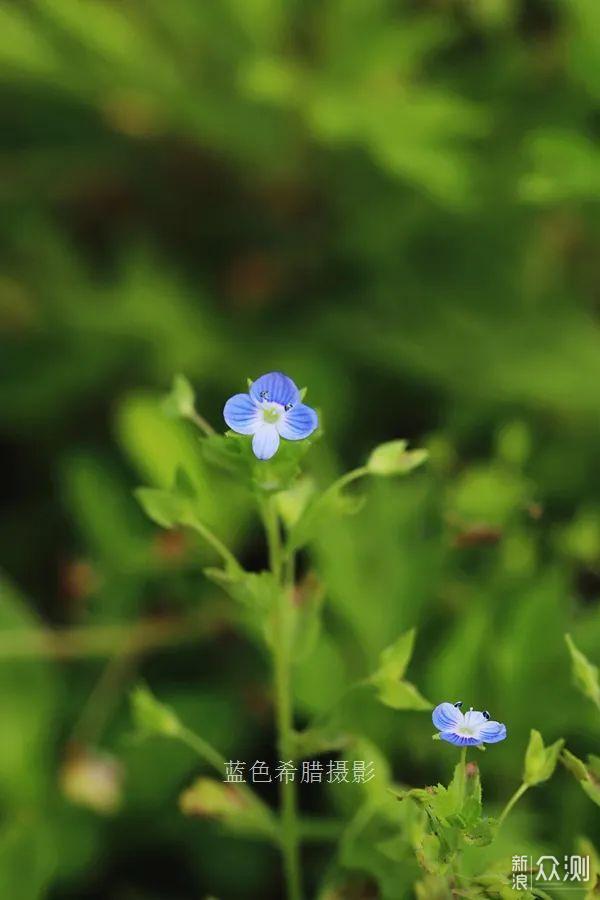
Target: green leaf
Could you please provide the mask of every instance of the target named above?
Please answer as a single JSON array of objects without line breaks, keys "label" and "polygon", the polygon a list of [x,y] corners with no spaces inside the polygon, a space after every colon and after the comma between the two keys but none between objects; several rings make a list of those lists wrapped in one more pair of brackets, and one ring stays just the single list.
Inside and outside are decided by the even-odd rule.
[{"label": "green leaf", "polygon": [[258,611],[265,613],[272,611],[280,588],[271,572],[266,570],[258,573],[246,572],[242,570],[229,571],[217,568],[207,568],[203,570],[207,578],[217,584],[234,600],[254,612]]},{"label": "green leaf", "polygon": [[294,595],[294,623],[292,639],[292,652],[294,661],[299,662],[307,658],[316,645],[321,629],[323,606],[326,594],[325,586],[313,573],[309,572],[305,579],[296,587]]},{"label": "green leaf", "polygon": [[403,679],[412,655],[416,631],[412,629],[402,635],[391,645],[383,650],[380,655],[378,669],[371,675],[369,682],[375,686],[380,702],[387,706],[397,710],[430,710],[432,706],[420,693],[412,683]]},{"label": "green leaf", "polygon": [[288,489],[277,494],[276,497],[277,507],[285,526],[288,530],[294,527],[304,512],[309,503],[315,495],[316,487],[314,480],[309,477],[301,477]]},{"label": "green leaf", "polygon": [[200,444],[200,451],[204,460],[208,463],[236,476],[248,484],[251,480],[252,468],[252,455],[251,446],[247,439],[228,431],[225,435],[216,434],[210,435],[202,440]]},{"label": "green leaf", "polygon": [[407,451],[407,440],[394,440],[380,445],[373,450],[368,458],[366,466],[370,474],[377,476],[387,476],[407,474],[425,462],[428,457],[428,451],[424,449],[419,449]]},{"label": "green leaf", "polygon": [[182,726],[175,713],[167,706],[158,701],[147,687],[139,684],[131,693],[130,697],[131,709],[134,723],[140,734],[144,736],[161,735],[172,737],[178,735]]},{"label": "green leaf", "polygon": [[379,700],[385,705],[396,710],[406,710],[424,711],[432,709],[432,704],[426,699],[421,694],[418,690],[411,682],[405,681],[401,681],[396,683],[389,681],[376,684]]},{"label": "green leaf", "polygon": [[193,417],[195,410],[195,394],[191,385],[184,375],[179,374],[174,377],[171,390],[164,400],[163,407],[167,415],[187,419]]},{"label": "green leaf", "polygon": [[189,524],[193,516],[189,499],[173,492],[165,490],[150,488],[139,488],[134,493],[138,501],[149,518],[160,526],[170,529],[182,524]]},{"label": "green leaf", "polygon": [[570,635],[566,633],[565,640],[571,656],[572,666],[572,675],[575,686],[600,709],[600,689],[599,672],[598,667],[591,663],[587,658],[575,645]]},{"label": "green leaf", "polygon": [[416,633],[416,629],[413,628],[399,636],[397,640],[381,652],[379,659],[379,666],[378,673],[387,678],[394,679],[401,679],[404,675],[408,667],[413,652]]},{"label": "green leaf", "polygon": [[364,506],[365,498],[359,494],[346,492],[336,483],[322,493],[313,497],[306,505],[297,520],[291,525],[288,537],[287,546],[290,551],[295,551],[306,545],[332,521],[337,517],[354,515]]},{"label": "green leaf", "polygon": [[540,733],[532,728],[526,753],[523,779],[526,784],[533,785],[547,781],[552,775],[556,767],[560,753],[564,745],[564,740],[560,739],[550,746],[545,747]]},{"label": "green leaf", "polygon": [[567,770],[571,772],[581,785],[582,789],[593,802],[600,806],[600,758],[590,755],[588,759],[587,765],[581,760],[565,748],[560,755],[560,759]]}]

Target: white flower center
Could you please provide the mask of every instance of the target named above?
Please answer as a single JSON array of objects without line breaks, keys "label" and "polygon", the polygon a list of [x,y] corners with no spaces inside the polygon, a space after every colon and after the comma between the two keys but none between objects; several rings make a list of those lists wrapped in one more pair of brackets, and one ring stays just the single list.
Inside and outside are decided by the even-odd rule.
[{"label": "white flower center", "polygon": [[282,415],[283,411],[283,407],[277,403],[272,402],[270,403],[263,403],[262,410],[263,421],[267,424],[274,424],[278,422]]},{"label": "white flower center", "polygon": [[474,729],[466,725],[458,726],[457,733],[466,737],[474,737],[475,735]]}]

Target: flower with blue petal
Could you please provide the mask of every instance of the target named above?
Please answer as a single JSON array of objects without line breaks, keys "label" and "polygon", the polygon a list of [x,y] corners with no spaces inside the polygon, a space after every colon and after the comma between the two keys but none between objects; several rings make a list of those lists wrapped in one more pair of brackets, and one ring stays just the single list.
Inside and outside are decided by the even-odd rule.
[{"label": "flower with blue petal", "polygon": [[439,738],[459,746],[473,746],[488,743],[498,743],[507,737],[506,725],[490,719],[488,711],[481,712],[470,709],[464,713],[460,709],[462,702],[455,703],[443,702],[436,707],[432,714],[433,723],[439,731]]},{"label": "flower with blue petal", "polygon": [[245,435],[253,435],[252,448],[256,458],[267,461],[277,452],[281,438],[294,441],[306,438],[318,427],[318,417],[315,410],[301,402],[300,392],[291,378],[279,372],[273,372],[261,376],[251,384],[248,393],[239,393],[230,398],[225,405],[223,415],[228,426],[237,433]]}]

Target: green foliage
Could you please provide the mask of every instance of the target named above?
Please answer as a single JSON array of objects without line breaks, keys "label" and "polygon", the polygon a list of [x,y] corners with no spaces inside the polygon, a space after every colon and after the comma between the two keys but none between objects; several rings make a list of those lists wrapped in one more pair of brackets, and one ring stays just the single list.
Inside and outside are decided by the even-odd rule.
[{"label": "green foliage", "polygon": [[[251,760],[272,748],[275,694],[271,683],[273,650],[285,644],[292,660],[296,728],[290,742],[299,758],[373,752],[381,775],[368,786],[297,786],[311,821],[301,823],[304,837],[320,845],[303,856],[305,896],[435,900],[456,893],[509,898],[511,854],[572,853],[576,834],[594,835],[597,795],[600,518],[598,485],[600,349],[596,280],[600,154],[597,144],[600,14],[597,0],[449,2],[223,0],[219,3],[93,0],[0,0],[0,89],[3,111],[0,312],[0,425],[5,453],[1,538],[0,681],[3,735],[0,757],[0,896],[20,900],[98,895],[267,896],[281,891],[274,846],[246,845],[240,831],[214,835],[214,816],[183,819],[175,798],[198,775],[192,749],[175,741],[130,742],[125,697],[139,676],[150,681],[165,710],[232,756]],[[431,700],[468,698],[507,723],[508,740],[479,755],[485,803],[460,806],[433,832],[424,803],[391,794],[443,780],[438,802],[449,810],[455,790],[441,774],[455,750],[433,740],[422,691]],[[326,440],[286,443],[268,465],[254,460],[250,437],[224,434],[223,403],[246,379],[272,369],[288,370],[318,403]],[[489,847],[494,815],[515,785],[532,723],[568,741],[559,756],[576,776],[548,779],[505,819]],[[110,822],[66,790],[65,772],[77,749],[88,762],[109,756],[125,766],[121,803]],[[258,526],[257,500],[274,504],[281,524],[281,578],[289,580],[297,552],[293,615],[281,630],[276,589]],[[533,740],[531,779],[551,769],[556,751]],[[411,629],[418,629],[418,654],[401,666]]]},{"label": "green foliage", "polygon": [[564,749],[561,754],[561,760],[567,770],[571,772],[580,784],[582,788],[589,798],[598,805],[600,805],[600,756],[590,755],[589,754],[587,764],[584,763],[567,749]]},{"label": "green foliage", "polygon": [[600,684],[598,667],[592,664],[580,650],[575,645],[570,635],[566,634],[565,639],[570,653],[572,666],[572,675],[575,686],[579,689],[582,694],[587,697],[600,709]]},{"label": "green foliage", "polygon": [[139,684],[131,694],[131,706],[134,723],[140,735],[144,736],[159,735],[172,737],[178,734],[181,728],[180,722],[174,712],[155,698],[148,688]]},{"label": "green foliage", "polygon": [[182,813],[186,816],[200,817],[215,820],[224,826],[229,831],[251,837],[260,835],[272,837],[273,824],[264,807],[246,791],[241,790],[234,785],[226,784],[211,778],[202,777],[197,779],[180,795],[179,806]]},{"label": "green foliage", "polygon": [[416,633],[414,628],[397,638],[395,643],[383,650],[380,656],[378,669],[371,675],[370,681],[376,688],[380,701],[385,705],[397,710],[427,710],[432,708],[432,704],[427,701],[413,684],[403,679],[412,655]]},{"label": "green foliage", "polygon": [[406,474],[426,461],[428,454],[426,450],[407,450],[407,441],[399,440],[387,442],[375,448],[370,455],[366,465],[370,474],[384,476]]},{"label": "green foliage", "polygon": [[193,419],[195,408],[195,395],[192,386],[184,375],[179,374],[174,377],[172,387],[164,402],[164,407],[167,414],[185,419]]},{"label": "green foliage", "polygon": [[526,785],[535,785],[548,780],[553,774],[565,741],[561,738],[551,745],[545,747],[541,734],[532,728],[525,758],[523,780]]}]

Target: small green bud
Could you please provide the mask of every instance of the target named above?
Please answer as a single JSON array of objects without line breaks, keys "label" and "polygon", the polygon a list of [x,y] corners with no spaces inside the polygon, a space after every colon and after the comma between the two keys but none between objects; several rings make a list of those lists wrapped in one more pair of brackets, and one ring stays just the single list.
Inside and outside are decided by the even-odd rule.
[{"label": "small green bud", "polygon": [[575,645],[570,635],[566,633],[565,640],[571,656],[572,666],[572,675],[575,686],[580,690],[582,694],[592,700],[600,709],[600,691],[599,672],[598,667],[592,664],[587,658]]},{"label": "small green bud", "polygon": [[139,685],[132,692],[130,698],[132,713],[135,724],[140,733],[148,736],[158,734],[171,737],[175,736],[180,732],[181,724],[175,713],[167,706],[158,701],[147,687]]},{"label": "small green bud", "polygon": [[407,440],[394,440],[380,445],[372,451],[367,461],[366,467],[370,474],[377,476],[387,476],[407,474],[422,464],[428,457],[428,451],[424,449],[407,450]]},{"label": "small green bud", "polygon": [[183,375],[179,374],[174,377],[172,387],[170,392],[165,399],[164,407],[167,414],[175,417],[186,418],[190,418],[194,415],[195,407],[195,393],[189,381]]}]

